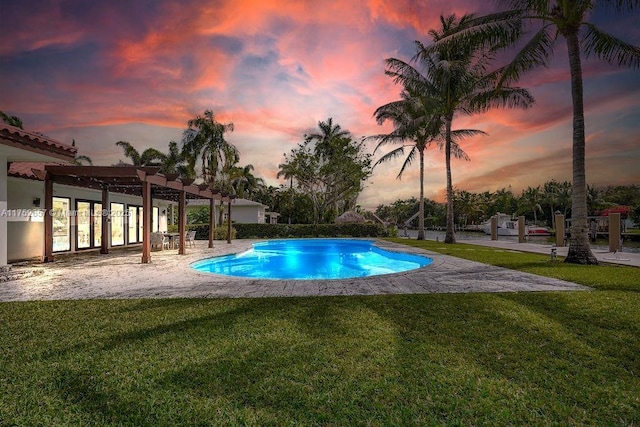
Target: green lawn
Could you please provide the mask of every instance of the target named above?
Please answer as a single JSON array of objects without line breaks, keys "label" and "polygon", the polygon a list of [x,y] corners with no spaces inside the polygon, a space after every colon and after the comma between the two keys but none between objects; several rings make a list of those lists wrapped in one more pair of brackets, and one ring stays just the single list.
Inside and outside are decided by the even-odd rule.
[{"label": "green lawn", "polygon": [[[525,254],[487,251],[466,245],[448,246],[443,249],[544,273],[598,287],[593,291],[545,293],[467,294],[207,300],[199,299],[116,300],[0,303],[0,425],[402,425],[639,425],[640,417],[640,269],[599,266],[585,270]],[[608,278],[600,285],[598,277]]]}]

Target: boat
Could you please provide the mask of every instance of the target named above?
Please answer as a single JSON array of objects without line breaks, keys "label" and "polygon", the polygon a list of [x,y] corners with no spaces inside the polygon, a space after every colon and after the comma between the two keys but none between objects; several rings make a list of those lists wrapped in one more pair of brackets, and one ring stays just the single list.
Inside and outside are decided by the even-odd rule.
[{"label": "boat", "polygon": [[[512,219],[511,215],[498,213],[496,215],[498,219],[497,224],[497,232],[498,236],[518,236],[518,221]],[[541,226],[532,225],[528,226],[525,226],[525,236],[551,236],[551,231],[549,228]],[[481,225],[482,231],[491,236],[491,220],[488,220]]]},{"label": "boat", "polygon": [[551,230],[547,227],[541,226],[537,226],[534,225],[530,226],[526,226],[526,234],[529,236],[551,236],[552,234]]}]

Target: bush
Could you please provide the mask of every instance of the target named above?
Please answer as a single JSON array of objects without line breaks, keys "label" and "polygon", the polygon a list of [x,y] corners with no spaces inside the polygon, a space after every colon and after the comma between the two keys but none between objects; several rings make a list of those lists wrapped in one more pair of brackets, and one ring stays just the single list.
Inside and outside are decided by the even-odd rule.
[{"label": "bush", "polygon": [[237,231],[237,238],[242,239],[271,238],[292,238],[315,237],[387,237],[388,233],[381,225],[375,224],[355,224],[295,224],[291,225],[285,224],[233,224]]},{"label": "bush", "polygon": [[[196,240],[208,240],[209,236],[209,224],[187,224],[186,229],[189,231],[196,231]],[[227,240],[227,227],[226,223],[221,226],[214,229],[214,240]],[[236,239],[237,231],[233,226],[231,232],[231,240]]]}]

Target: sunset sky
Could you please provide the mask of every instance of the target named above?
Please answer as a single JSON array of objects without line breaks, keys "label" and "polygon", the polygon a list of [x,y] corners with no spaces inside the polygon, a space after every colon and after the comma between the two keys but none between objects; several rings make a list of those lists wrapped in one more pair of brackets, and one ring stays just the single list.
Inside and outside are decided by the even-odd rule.
[{"label": "sunset sky", "polygon": [[[210,108],[221,123],[233,122],[236,130],[226,138],[240,149],[240,165],[253,164],[255,174],[276,187],[278,164],[318,123],[330,117],[357,138],[389,131],[389,126],[377,126],[372,114],[378,106],[397,99],[400,89],[384,73],[384,58],[394,57],[409,60],[414,52],[414,39],[429,43],[428,29],[439,28],[439,15],[490,12],[477,7],[490,3],[467,0],[292,0],[165,1],[151,0],[114,1],[110,0],[0,0],[0,111],[22,118],[25,128],[69,144],[74,138],[81,154],[91,157],[96,165],[110,165],[125,159],[115,141],[126,140],[141,151],[152,146],[166,152],[170,140],[180,141],[188,120]],[[564,39],[560,39],[551,67],[536,69],[520,82],[536,97],[536,105],[528,110],[493,110],[489,114],[454,119],[454,128],[477,128],[490,134],[461,142],[472,161],[453,161],[453,178],[456,188],[477,192],[511,187],[516,194],[528,186],[537,186],[550,179],[571,180],[571,97]],[[598,186],[640,183],[640,70],[615,67],[595,60],[583,60],[587,141],[587,183]],[[366,209],[419,194],[417,163],[399,180],[395,179],[402,161],[377,167],[358,203]],[[635,45],[640,45],[640,13],[595,17],[591,20],[603,29]],[[426,196],[443,202],[446,183],[443,154],[434,149],[427,153],[425,182]]]}]

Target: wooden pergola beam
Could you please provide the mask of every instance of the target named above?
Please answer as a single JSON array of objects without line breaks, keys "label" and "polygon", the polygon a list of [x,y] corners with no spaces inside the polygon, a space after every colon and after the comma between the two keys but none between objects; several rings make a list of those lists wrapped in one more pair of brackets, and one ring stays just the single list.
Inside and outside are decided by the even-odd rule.
[{"label": "wooden pergola beam", "polygon": [[183,191],[180,192],[178,213],[179,219],[178,227],[179,237],[179,249],[178,253],[184,256],[185,252],[185,243],[186,221],[186,193]]},{"label": "wooden pergola beam", "polygon": [[41,261],[45,263],[54,261],[53,252],[53,181],[47,179],[44,181],[45,185],[45,190],[44,205],[45,209],[44,222],[44,253]]},{"label": "wooden pergola beam", "polygon": [[[179,231],[180,235],[179,254],[185,254],[186,216],[186,197],[209,199],[211,212],[210,221],[209,247],[213,247],[213,242],[215,227],[214,220],[215,200],[229,203],[228,208],[229,225],[228,242],[231,242],[230,226],[231,222],[231,200],[235,197],[215,189],[210,189],[206,184],[193,185],[194,180],[185,178],[179,179],[177,174],[160,174],[160,167],[104,166],[45,165],[43,169],[32,169],[35,176],[45,182],[45,243],[43,262],[53,261],[53,218],[51,214],[53,206],[53,183],[100,190],[102,194],[102,207],[106,212],[110,212],[109,199],[109,192],[127,194],[143,198],[143,243],[142,263],[147,263],[151,261],[150,235],[151,231],[152,185],[155,192],[153,197],[178,202],[179,208]],[[101,253],[108,253],[110,220],[109,215],[102,215]]]},{"label": "wooden pergola beam", "polygon": [[110,225],[111,221],[110,214],[111,213],[110,208],[109,191],[106,185],[102,190],[102,197],[101,202],[103,211],[101,217],[101,245],[100,254],[108,254],[109,250],[110,229]]},{"label": "wooden pergola beam", "polygon": [[150,237],[151,215],[151,183],[146,181],[143,185],[143,240],[142,247],[143,245],[142,259],[141,263],[148,263],[151,261],[151,257],[150,252],[151,252]]}]

